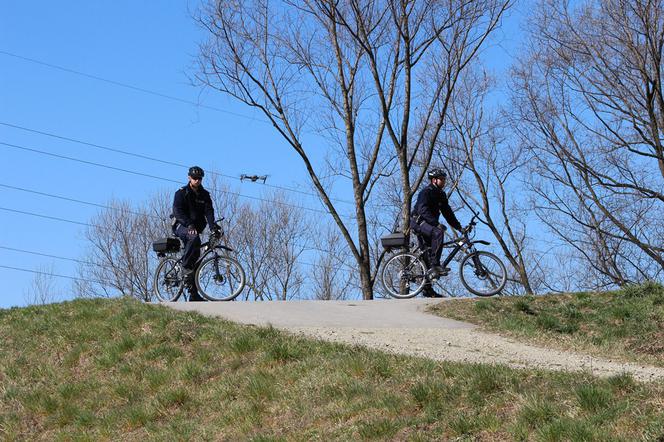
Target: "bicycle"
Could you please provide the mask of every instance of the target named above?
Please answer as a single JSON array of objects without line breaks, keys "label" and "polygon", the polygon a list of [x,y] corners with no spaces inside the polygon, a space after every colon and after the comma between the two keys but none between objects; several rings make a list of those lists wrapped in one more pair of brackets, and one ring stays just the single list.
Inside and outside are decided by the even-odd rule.
[{"label": "bicycle", "polygon": [[[245,272],[240,263],[230,255],[234,249],[220,243],[224,233],[220,231],[211,233],[207,242],[201,245],[202,253],[199,259],[195,262],[194,282],[199,293],[209,301],[230,301],[236,298],[242,291],[246,284]],[[176,302],[182,294],[186,285],[186,281],[182,271],[182,257],[176,258],[171,255],[180,251],[180,239],[171,237],[153,243],[153,248],[157,253],[160,261],[155,271],[154,282],[154,291],[156,298],[163,302]]]},{"label": "bicycle", "polygon": [[[459,272],[460,279],[464,287],[477,296],[492,296],[501,292],[507,281],[507,274],[505,266],[499,258],[490,252],[479,251],[475,248],[475,244],[490,245],[487,241],[470,239],[476,223],[477,215],[474,215],[467,227],[463,231],[461,236],[443,244],[444,248],[453,248],[441,266],[445,268],[462,249],[465,255],[460,261]],[[429,247],[422,247],[423,241],[418,241],[418,245],[412,250],[409,246],[407,236],[402,233],[397,233],[381,238],[383,245],[389,252],[392,248],[406,248],[388,259],[382,269],[381,276],[382,285],[392,297],[400,299],[412,298],[421,292],[426,285],[434,282],[440,277],[448,274],[434,276],[429,273],[425,258],[429,252]]]}]

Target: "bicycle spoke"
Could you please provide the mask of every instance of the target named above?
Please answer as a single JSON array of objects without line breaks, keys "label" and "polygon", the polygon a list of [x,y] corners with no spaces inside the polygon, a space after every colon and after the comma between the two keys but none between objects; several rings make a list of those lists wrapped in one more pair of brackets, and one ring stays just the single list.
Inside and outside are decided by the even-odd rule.
[{"label": "bicycle spoke", "polygon": [[180,275],[180,266],[178,261],[173,258],[164,258],[156,269],[154,280],[154,291],[157,299],[163,302],[172,302],[177,300],[180,296],[183,290],[183,284]]},{"label": "bicycle spoke", "polygon": [[210,300],[216,301],[229,300],[234,299],[241,291],[244,287],[245,281],[244,271],[238,262],[230,258],[219,256],[215,256],[204,261],[200,266],[197,272],[197,284],[203,296]]},{"label": "bicycle spoke", "polygon": [[407,253],[400,253],[387,260],[382,271],[382,278],[383,286],[391,296],[398,298],[409,298],[415,296],[422,288],[426,280],[426,269],[421,261],[414,255]]},{"label": "bicycle spoke", "polygon": [[473,293],[480,296],[491,296],[501,291],[506,282],[506,271],[504,265],[496,256],[484,251],[480,251],[473,254],[469,255],[462,260],[461,273],[461,280],[465,287]]}]

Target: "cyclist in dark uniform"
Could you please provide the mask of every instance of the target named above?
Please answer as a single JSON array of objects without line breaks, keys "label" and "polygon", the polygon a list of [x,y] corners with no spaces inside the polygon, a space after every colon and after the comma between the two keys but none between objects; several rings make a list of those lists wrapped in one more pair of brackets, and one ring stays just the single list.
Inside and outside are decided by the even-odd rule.
[{"label": "cyclist in dark uniform", "polygon": [[[463,229],[450,206],[444,188],[447,176],[446,172],[438,167],[428,171],[429,185],[422,189],[418,195],[417,200],[411,215],[411,228],[426,245],[430,247],[428,256],[424,256],[426,262],[430,269],[432,276],[446,275],[450,269],[441,267],[440,262],[444,238],[445,226],[439,223],[439,217],[441,213],[449,225],[453,228],[460,231]],[[424,297],[443,297],[434,291],[429,283],[424,288],[423,293]]]},{"label": "cyclist in dark uniform", "polygon": [[190,301],[205,301],[197,292],[193,279],[195,269],[194,265],[200,256],[201,241],[200,236],[207,224],[212,231],[217,231],[221,228],[214,222],[214,211],[210,194],[202,185],[204,170],[196,165],[189,169],[188,176],[188,184],[179,189],[175,194],[174,199],[172,216],[174,220],[173,233],[184,242],[184,249],[182,261],[183,274],[190,292]]}]

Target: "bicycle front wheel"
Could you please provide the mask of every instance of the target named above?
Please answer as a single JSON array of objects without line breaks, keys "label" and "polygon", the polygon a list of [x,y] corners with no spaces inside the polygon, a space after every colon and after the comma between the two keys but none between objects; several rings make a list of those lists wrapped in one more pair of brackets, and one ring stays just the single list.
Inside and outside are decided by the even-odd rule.
[{"label": "bicycle front wheel", "polygon": [[463,284],[470,292],[478,296],[492,296],[503,290],[507,280],[507,274],[505,266],[499,258],[488,252],[482,251],[478,251],[465,256],[460,263],[460,277]]},{"label": "bicycle front wheel", "polygon": [[223,256],[215,255],[203,261],[198,267],[195,278],[198,291],[206,298],[211,301],[229,301],[235,299],[243,289],[246,283],[244,270],[239,263],[235,259]]},{"label": "bicycle front wheel", "polygon": [[180,277],[180,263],[174,258],[167,257],[161,260],[155,272],[153,291],[158,300],[162,302],[173,302],[177,300],[183,291],[184,286]]},{"label": "bicycle front wheel", "polygon": [[381,277],[383,286],[391,297],[401,299],[405,299],[414,297],[422,290],[426,282],[426,265],[415,255],[408,252],[401,252],[388,259],[383,268]]}]

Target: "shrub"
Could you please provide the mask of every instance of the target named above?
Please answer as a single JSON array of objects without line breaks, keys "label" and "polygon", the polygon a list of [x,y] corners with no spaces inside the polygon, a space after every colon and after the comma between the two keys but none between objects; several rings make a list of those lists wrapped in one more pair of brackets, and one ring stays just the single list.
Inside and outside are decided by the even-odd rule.
[{"label": "shrub", "polygon": [[663,285],[653,281],[649,281],[642,284],[632,284],[624,286],[619,292],[623,297],[628,298],[641,298],[653,296],[657,297],[664,296],[664,287]]}]

